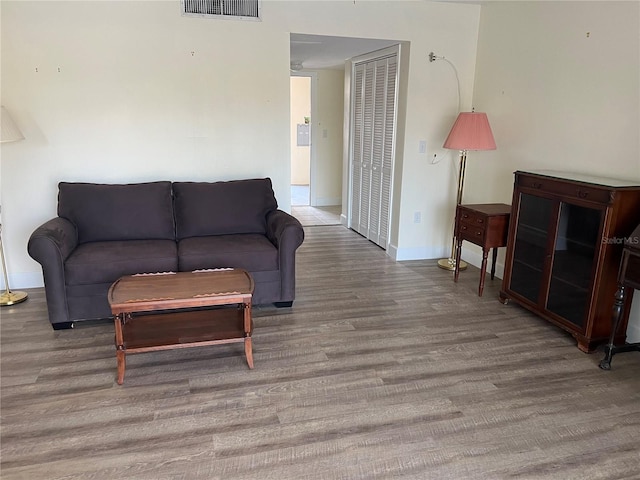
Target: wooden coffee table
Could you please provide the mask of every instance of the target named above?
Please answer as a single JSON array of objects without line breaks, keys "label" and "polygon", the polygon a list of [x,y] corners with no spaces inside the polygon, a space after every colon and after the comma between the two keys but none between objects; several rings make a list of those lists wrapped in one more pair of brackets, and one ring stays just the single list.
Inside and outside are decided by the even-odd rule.
[{"label": "wooden coffee table", "polygon": [[117,366],[117,384],[123,384],[127,354],[228,343],[244,342],[245,354],[249,368],[253,368],[252,343],[252,322],[251,311],[254,282],[249,273],[240,269],[217,269],[190,272],[143,274],[122,277],[111,286],[108,293],[108,300],[114,317]]}]

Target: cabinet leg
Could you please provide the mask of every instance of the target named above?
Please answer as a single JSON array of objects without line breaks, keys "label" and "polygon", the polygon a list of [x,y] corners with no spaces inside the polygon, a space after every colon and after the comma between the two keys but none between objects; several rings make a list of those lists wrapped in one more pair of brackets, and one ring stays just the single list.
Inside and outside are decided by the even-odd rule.
[{"label": "cabinet leg", "polygon": [[591,353],[593,350],[593,346],[591,343],[587,342],[582,342],[578,339],[577,345],[578,349],[583,352],[586,353]]}]

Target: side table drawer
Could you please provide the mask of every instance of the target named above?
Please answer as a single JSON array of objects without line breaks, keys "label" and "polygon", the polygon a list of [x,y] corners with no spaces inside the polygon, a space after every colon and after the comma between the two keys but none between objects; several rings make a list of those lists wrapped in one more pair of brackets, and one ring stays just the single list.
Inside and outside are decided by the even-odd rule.
[{"label": "side table drawer", "polygon": [[464,224],[471,226],[475,225],[483,227],[486,223],[486,216],[465,209],[461,206],[460,212],[460,216],[459,221]]},{"label": "side table drawer", "polygon": [[482,226],[477,226],[473,224],[470,224],[465,221],[460,224],[459,229],[460,239],[471,241],[473,243],[482,245],[484,238],[485,232],[485,228]]},{"label": "side table drawer", "polygon": [[461,239],[469,241],[477,245],[482,245],[484,242],[486,230],[487,230],[488,220],[486,216],[480,212],[466,208],[465,206],[460,206],[458,214],[458,223],[457,227],[458,233]]}]

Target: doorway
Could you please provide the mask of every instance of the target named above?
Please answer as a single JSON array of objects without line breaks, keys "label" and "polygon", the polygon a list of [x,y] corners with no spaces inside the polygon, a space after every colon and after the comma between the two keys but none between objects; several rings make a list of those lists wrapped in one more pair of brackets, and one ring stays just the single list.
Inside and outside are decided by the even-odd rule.
[{"label": "doorway", "polygon": [[328,132],[326,128],[320,133],[321,137],[315,136],[314,128],[320,126],[320,118],[317,107],[317,84],[319,72],[292,72],[290,77],[291,117],[291,213],[300,221],[303,226],[334,225],[340,224],[341,206],[327,206],[326,198],[322,196],[318,197],[318,182],[326,176],[327,162],[323,160],[324,167],[317,171],[317,154],[320,144],[327,141]]},{"label": "doorway", "polygon": [[312,77],[307,74],[292,74],[290,78],[290,89],[291,161],[291,206],[311,206],[311,174],[312,140],[311,122],[312,112]]}]

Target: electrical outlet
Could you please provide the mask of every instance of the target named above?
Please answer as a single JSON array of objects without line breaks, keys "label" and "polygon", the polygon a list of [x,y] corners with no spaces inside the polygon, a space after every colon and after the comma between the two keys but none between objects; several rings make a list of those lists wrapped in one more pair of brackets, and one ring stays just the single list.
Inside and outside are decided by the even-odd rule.
[{"label": "electrical outlet", "polygon": [[419,211],[415,211],[417,212],[414,212],[413,222],[417,224],[420,223],[421,223],[421,212]]}]

